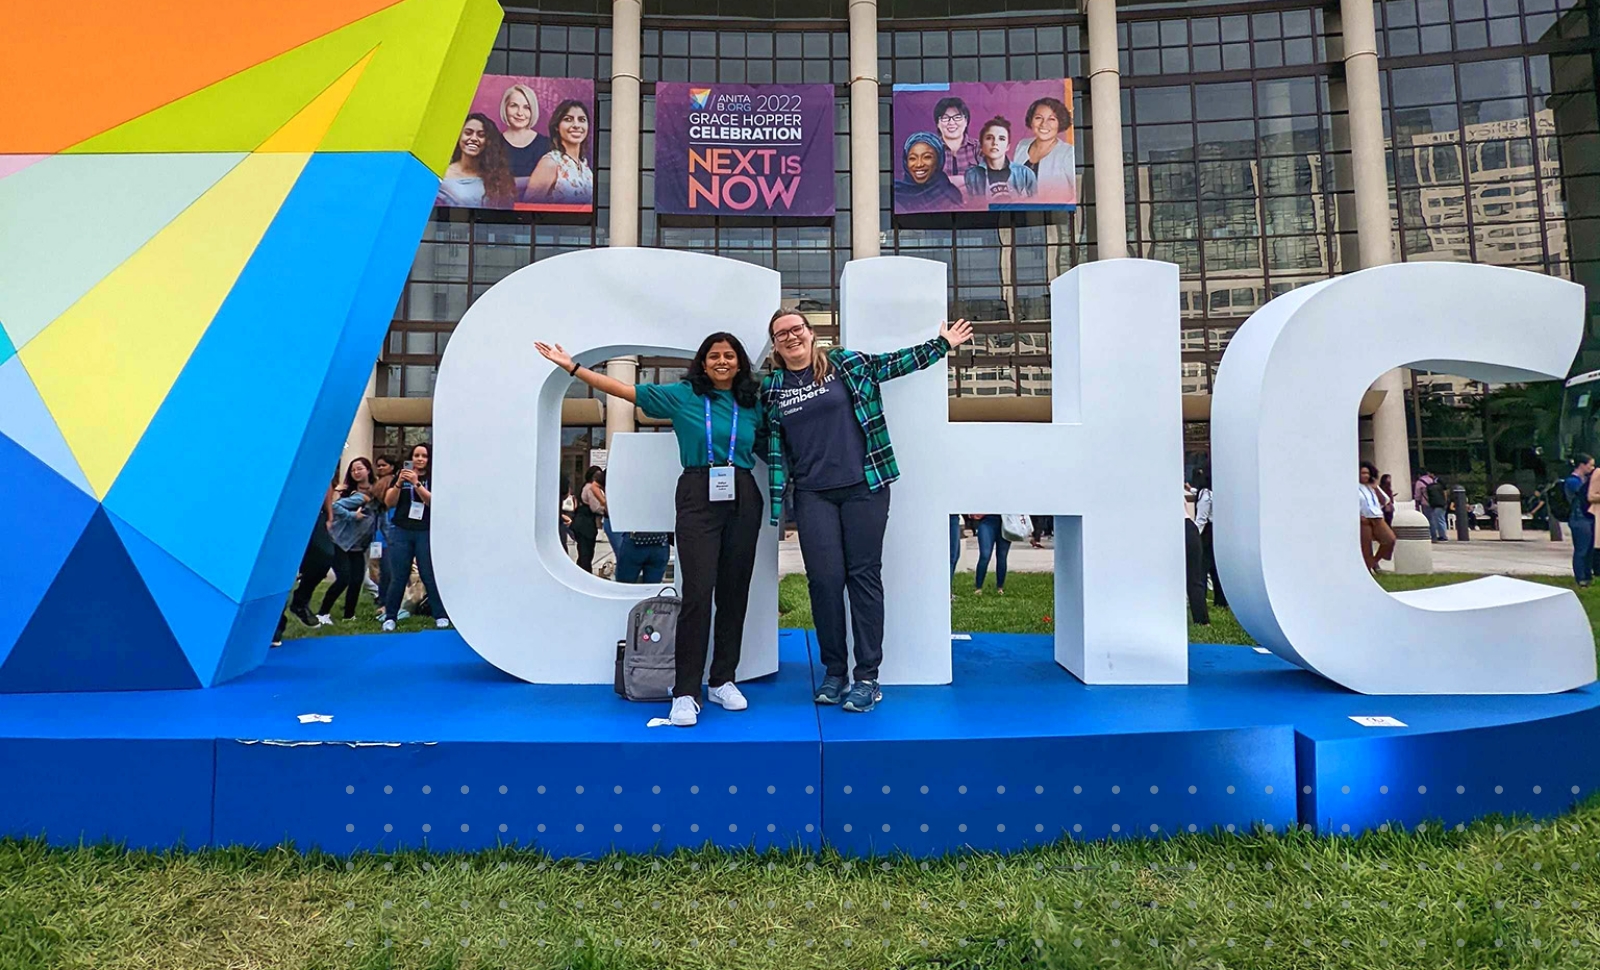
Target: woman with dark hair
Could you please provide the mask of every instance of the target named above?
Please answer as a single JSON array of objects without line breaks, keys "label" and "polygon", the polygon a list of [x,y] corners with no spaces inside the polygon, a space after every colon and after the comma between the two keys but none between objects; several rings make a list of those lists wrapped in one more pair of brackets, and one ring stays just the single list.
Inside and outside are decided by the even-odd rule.
[{"label": "woman with dark hair", "polygon": [[465,120],[436,197],[436,205],[511,209],[515,199],[515,184],[509,168],[505,143],[497,126],[487,115],[475,111]]},{"label": "woman with dark hair", "polygon": [[712,606],[715,601],[715,643],[709,675],[709,698],[731,712],[746,709],[747,701],[733,682],[740,657],[750,583],[761,525],[761,496],[752,473],[757,426],[760,418],[760,389],[744,346],[733,334],[718,332],[707,336],[692,359],[686,380],[676,384],[625,384],[576,364],[560,345],[534,344],[543,356],[589,386],[635,404],[649,417],[672,420],[684,470],[676,490],[676,532],[683,603],[676,633],[676,683],[669,721],[676,726],[692,726],[698,721],[700,687],[712,631]]},{"label": "woman with dark hair", "polygon": [[1066,139],[1073,123],[1070,109],[1061,99],[1046,97],[1033,101],[1027,112],[1026,123],[1032,134],[1017,141],[1015,159],[1036,174],[1038,181],[1037,201],[1065,204],[1076,204],[1076,179],[1074,146]]},{"label": "woman with dark hair", "polygon": [[906,179],[895,181],[893,185],[893,203],[897,212],[909,212],[949,211],[962,208],[963,202],[962,194],[945,172],[944,149],[938,136],[930,132],[916,132],[909,136],[904,144],[902,162]]},{"label": "woman with dark hair", "polygon": [[568,99],[561,102],[552,116],[549,129],[552,148],[539,162],[529,179],[523,197],[525,202],[571,205],[587,205],[593,202],[593,174],[582,151],[590,129],[588,108],[577,99]]},{"label": "woman with dark hair", "polygon": [[384,504],[394,512],[389,555],[390,582],[385,594],[385,619],[382,625],[383,631],[393,631],[414,561],[427,594],[432,615],[438,628],[448,628],[450,624],[436,585],[431,557],[430,527],[431,523],[431,446],[420,442],[411,449],[409,460],[403,463],[401,471],[384,496]]},{"label": "woman with dark hair", "polygon": [[[928,367],[973,336],[965,319],[941,326],[938,336],[922,344],[891,353],[869,354],[818,344],[809,321],[794,311],[780,310],[768,321],[776,365],[762,383],[764,456],[769,468],[770,522],[778,523],[788,485],[793,485],[793,509],[805,565],[818,642],[827,677],[813,696],[817,704],[841,704],[846,711],[865,712],[881,699],[878,678],[882,655],[884,612],[881,560],[890,502],[889,485],[900,477],[882,407],[881,384]],[[845,604],[847,589],[855,652],[854,685],[850,686]],[[959,549],[952,529],[952,559]]]},{"label": "woman with dark hair", "polygon": [[1397,536],[1384,520],[1381,501],[1374,488],[1380,477],[1377,467],[1370,462],[1361,462],[1358,477],[1360,511],[1360,532],[1362,555],[1369,572],[1379,572],[1379,562],[1392,559]]},{"label": "woman with dark hair", "polygon": [[1391,476],[1384,473],[1380,478],[1377,485],[1377,493],[1383,510],[1385,522],[1392,527],[1395,507],[1393,498],[1394,494]]},{"label": "woman with dark hair", "polygon": [[966,169],[963,177],[968,203],[980,203],[984,205],[1005,205],[1030,199],[1037,193],[1038,178],[1033,170],[1008,158],[1011,136],[1010,122],[1002,117],[994,117],[984,124],[979,133],[979,165]]},{"label": "woman with dark hair", "polygon": [[332,625],[331,610],[342,592],[345,597],[343,619],[348,621],[354,618],[359,594],[363,587],[368,546],[375,531],[380,506],[374,496],[377,477],[370,461],[364,457],[356,457],[349,463],[343,483],[330,507],[331,515],[328,528],[337,550],[334,557],[335,581],[324,594],[317,617],[320,625]]},{"label": "woman with dark hair", "polygon": [[603,470],[598,466],[590,466],[586,471],[584,480],[573,515],[572,533],[578,548],[577,566],[586,572],[593,573],[593,560],[601,522],[606,512],[603,484]]}]

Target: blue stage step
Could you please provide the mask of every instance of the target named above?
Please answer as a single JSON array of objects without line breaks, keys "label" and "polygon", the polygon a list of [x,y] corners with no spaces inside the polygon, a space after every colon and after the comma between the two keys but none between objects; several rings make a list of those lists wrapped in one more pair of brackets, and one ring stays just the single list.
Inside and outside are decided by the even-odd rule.
[{"label": "blue stage step", "polygon": [[[695,847],[836,847],[845,852],[941,853],[962,848],[1009,851],[1059,840],[1166,836],[1185,832],[1309,825],[1324,833],[1359,832],[1385,822],[1464,821],[1490,813],[1559,814],[1600,784],[1600,693],[1595,687],[1547,697],[1368,697],[1350,693],[1249,647],[1192,646],[1190,684],[1182,687],[1089,687],[1055,665],[1048,636],[982,635],[955,644],[954,686],[889,688],[878,709],[862,716],[811,704],[815,643],[805,631],[784,631],[777,675],[742,685],[752,706],[739,714],[708,706],[694,730],[644,726],[666,706],[624,703],[606,686],[528,686],[499,673],[448,632],[291,641],[258,670],[223,687],[192,691],[0,695],[0,834],[44,836],[57,845],[106,839],[140,847],[295,844],[339,853],[423,846],[447,852],[517,843],[563,856]],[[1387,715],[1406,728],[1359,727],[1350,715]],[[299,723],[302,714],[332,715],[329,723]]]}]

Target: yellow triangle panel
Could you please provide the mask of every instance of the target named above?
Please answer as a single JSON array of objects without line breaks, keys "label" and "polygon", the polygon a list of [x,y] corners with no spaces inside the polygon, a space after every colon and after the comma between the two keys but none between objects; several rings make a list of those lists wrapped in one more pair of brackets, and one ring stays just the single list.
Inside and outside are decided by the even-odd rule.
[{"label": "yellow triangle panel", "polygon": [[97,497],[105,496],[306,164],[310,154],[252,154],[19,351],[24,363]]},{"label": "yellow triangle panel", "polygon": [[343,81],[354,66],[371,55],[330,119],[318,150],[350,152],[409,151],[436,172],[443,172],[502,16],[496,0],[403,0],[393,5],[75,145],[70,153],[257,151],[292,118]]},{"label": "yellow triangle panel", "polygon": [[316,150],[373,56],[371,51],[342,75],[309,105],[270,137],[255,150],[261,152],[312,152]]}]

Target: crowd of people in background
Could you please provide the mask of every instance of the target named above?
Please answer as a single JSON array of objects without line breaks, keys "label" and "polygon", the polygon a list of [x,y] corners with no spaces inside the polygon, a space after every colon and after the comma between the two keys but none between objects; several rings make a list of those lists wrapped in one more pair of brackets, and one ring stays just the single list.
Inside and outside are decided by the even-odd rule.
[{"label": "crowd of people in background", "polygon": [[[280,646],[290,614],[308,627],[331,626],[356,619],[363,590],[372,593],[382,631],[393,632],[398,622],[415,613],[431,616],[439,629],[451,626],[436,584],[431,555],[431,446],[417,443],[397,469],[394,459],[382,455],[375,461],[363,456],[351,459],[342,478],[335,476],[324,495],[290,600],[273,636],[273,646]],[[312,596],[331,571],[333,578],[315,613],[310,610]],[[342,596],[343,604],[338,621],[332,613]],[[411,581],[414,567],[419,580]]]}]

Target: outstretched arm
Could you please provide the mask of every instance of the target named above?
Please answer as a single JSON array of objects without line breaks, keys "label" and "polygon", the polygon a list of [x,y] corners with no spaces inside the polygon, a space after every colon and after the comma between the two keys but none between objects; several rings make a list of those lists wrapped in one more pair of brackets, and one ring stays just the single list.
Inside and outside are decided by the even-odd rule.
[{"label": "outstretched arm", "polygon": [[878,381],[882,382],[904,376],[926,368],[960,345],[972,339],[973,333],[971,326],[964,318],[942,324],[938,337],[923,344],[884,354],[876,355],[872,358],[872,370]]},{"label": "outstretched arm", "polygon": [[535,347],[544,357],[576,378],[603,393],[623,399],[634,404],[637,398],[635,385],[624,383],[574,363],[572,359],[559,344],[553,345],[535,341]]}]

